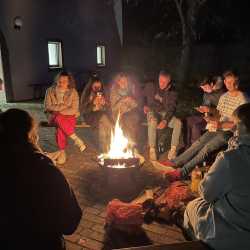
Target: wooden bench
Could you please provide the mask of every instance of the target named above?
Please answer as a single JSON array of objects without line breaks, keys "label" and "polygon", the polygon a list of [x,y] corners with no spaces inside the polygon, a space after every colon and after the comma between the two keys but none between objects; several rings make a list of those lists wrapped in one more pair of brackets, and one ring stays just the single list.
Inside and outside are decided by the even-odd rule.
[{"label": "wooden bench", "polygon": [[[39,124],[40,127],[55,127],[55,125],[47,123],[49,122],[47,121],[41,121]],[[82,123],[76,124],[76,126],[74,127],[79,128],[90,128],[91,126],[83,122]]]},{"label": "wooden bench", "polygon": [[[171,244],[157,245],[153,245],[138,247],[126,248],[118,249],[121,250],[209,250],[210,248],[200,241],[190,241],[186,242],[178,243]],[[116,250],[118,250],[117,248]]]}]

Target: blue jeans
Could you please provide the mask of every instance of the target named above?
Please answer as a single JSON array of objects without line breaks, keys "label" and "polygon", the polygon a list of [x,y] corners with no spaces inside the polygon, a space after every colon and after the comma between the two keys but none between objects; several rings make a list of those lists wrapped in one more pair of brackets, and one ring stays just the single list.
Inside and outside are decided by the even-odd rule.
[{"label": "blue jeans", "polygon": [[183,153],[174,159],[173,161],[176,165],[177,166],[182,166],[181,172],[184,177],[188,175],[195,167],[198,164],[202,163],[207,158],[209,154],[218,150],[224,146],[228,144],[227,143],[229,139],[234,134],[230,131],[221,131],[211,132],[207,131],[206,133],[201,136],[198,140],[193,143],[191,147],[190,147]]}]

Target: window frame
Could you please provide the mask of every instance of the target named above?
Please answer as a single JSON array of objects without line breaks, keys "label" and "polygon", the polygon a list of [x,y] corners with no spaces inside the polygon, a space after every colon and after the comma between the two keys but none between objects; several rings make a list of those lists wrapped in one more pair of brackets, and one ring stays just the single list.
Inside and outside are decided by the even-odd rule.
[{"label": "window frame", "polygon": [[[96,43],[96,65],[99,67],[106,67],[106,60],[107,48],[106,50],[107,46],[106,45],[102,43],[98,43],[97,45]],[[99,60],[98,55],[98,48],[102,49],[101,50],[101,55],[100,62],[99,64],[98,58]]]},{"label": "window frame", "polygon": [[[47,46],[48,62],[48,66],[49,70],[55,70],[62,69],[64,64],[63,59],[63,44],[61,40],[57,39],[50,39],[48,40],[47,41]],[[58,60],[59,64],[55,65],[50,65],[50,61],[49,48],[49,44],[55,44],[59,45],[59,56]]]}]

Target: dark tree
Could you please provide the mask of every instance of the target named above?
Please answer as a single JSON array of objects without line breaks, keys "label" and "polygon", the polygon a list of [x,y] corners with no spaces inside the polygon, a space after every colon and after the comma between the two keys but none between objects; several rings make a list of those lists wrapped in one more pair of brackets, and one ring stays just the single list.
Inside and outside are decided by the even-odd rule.
[{"label": "dark tree", "polygon": [[197,15],[202,5],[206,3],[206,0],[185,0],[187,1],[179,0],[174,0],[179,16],[181,22],[182,32],[182,49],[180,61],[179,72],[178,77],[179,75],[179,81],[182,82],[185,80],[188,72],[188,67],[190,60],[191,53],[193,41],[197,40],[196,23],[197,19]]},{"label": "dark tree", "polygon": [[126,14],[125,26],[127,27],[125,38],[128,45],[135,44],[142,46],[152,47],[160,41],[167,46],[173,44],[181,46],[178,73],[180,81],[186,79],[187,74],[190,63],[190,57],[192,50],[194,44],[203,43],[222,44],[247,40],[250,36],[250,31],[248,28],[249,1],[241,1],[227,0],[225,1],[211,0],[133,0],[125,0]]}]

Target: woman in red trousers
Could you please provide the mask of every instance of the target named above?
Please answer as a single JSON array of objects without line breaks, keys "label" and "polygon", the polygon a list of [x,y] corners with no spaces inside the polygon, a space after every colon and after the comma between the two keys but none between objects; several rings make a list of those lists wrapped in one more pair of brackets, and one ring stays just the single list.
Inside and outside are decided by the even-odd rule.
[{"label": "woman in red trousers", "polygon": [[66,159],[66,155],[65,150],[67,143],[67,137],[71,138],[74,142],[76,146],[78,146],[81,152],[85,150],[86,147],[84,143],[75,133],[76,118],[79,116],[79,97],[77,92],[75,88],[75,81],[73,77],[69,72],[63,71],[58,74],[55,80],[55,84],[47,90],[45,98],[45,111],[48,115],[48,122],[56,126],[56,139],[57,145],[59,150],[49,156],[58,163],[61,164],[65,163]]}]

